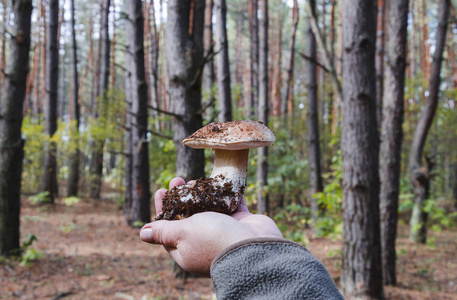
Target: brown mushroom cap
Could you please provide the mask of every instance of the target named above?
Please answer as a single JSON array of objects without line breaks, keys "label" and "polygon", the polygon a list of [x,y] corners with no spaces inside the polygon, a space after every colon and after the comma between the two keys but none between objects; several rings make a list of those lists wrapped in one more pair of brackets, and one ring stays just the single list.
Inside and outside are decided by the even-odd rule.
[{"label": "brown mushroom cap", "polygon": [[183,144],[192,148],[199,149],[209,148],[227,150],[238,150],[268,146],[274,143],[275,139],[275,136],[271,130],[260,121],[238,120],[239,121],[219,122],[209,124],[203,127],[187,138],[183,140]]}]

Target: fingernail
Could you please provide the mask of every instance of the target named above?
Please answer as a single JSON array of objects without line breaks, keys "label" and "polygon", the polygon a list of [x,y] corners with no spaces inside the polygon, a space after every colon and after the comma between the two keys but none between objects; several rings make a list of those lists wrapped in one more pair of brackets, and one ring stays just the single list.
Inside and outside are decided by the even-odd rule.
[{"label": "fingernail", "polygon": [[152,228],[148,227],[150,228],[145,228],[140,231],[140,237],[142,240],[146,240],[149,241],[153,239],[153,235]]}]

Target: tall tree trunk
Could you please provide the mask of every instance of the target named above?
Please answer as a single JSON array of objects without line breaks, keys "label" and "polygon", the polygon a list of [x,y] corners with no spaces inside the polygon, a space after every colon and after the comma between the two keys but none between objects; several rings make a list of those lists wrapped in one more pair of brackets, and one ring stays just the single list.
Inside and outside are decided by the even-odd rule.
[{"label": "tall tree trunk", "polygon": [[146,223],[150,221],[150,199],[149,174],[148,141],[147,135],[148,129],[148,119],[147,108],[148,104],[147,87],[145,79],[144,50],[144,25],[142,11],[142,0],[127,1],[126,11],[127,17],[126,24],[127,36],[129,36],[127,48],[126,68],[129,72],[127,76],[129,81],[128,87],[131,104],[131,108],[127,113],[131,115],[130,129],[131,139],[131,173],[125,175],[131,177],[131,201],[129,206],[125,205],[125,215],[127,224],[134,226],[138,226],[138,222],[142,223]]},{"label": "tall tree trunk", "polygon": [[4,85],[5,78],[6,56],[6,24],[8,24],[9,20],[9,15],[8,11],[7,0],[2,0],[3,11],[2,12],[2,21],[0,37],[1,46],[0,51],[0,90],[2,90]]},{"label": "tall tree trunk", "polygon": [[[61,57],[60,64],[60,81],[59,86],[58,109],[58,117],[62,121],[64,120],[64,116],[66,109],[65,105],[66,101],[66,80],[67,76],[66,71],[66,56],[67,58],[66,41],[59,47],[59,52],[62,51],[63,53]],[[65,7],[66,6],[62,5],[60,13],[61,13],[61,18],[59,21],[58,42],[60,40],[59,36],[66,36],[66,24],[64,19],[65,11]]]},{"label": "tall tree trunk", "polygon": [[370,298],[379,299],[383,298],[380,235],[379,212],[379,175],[378,170],[379,138],[376,121],[375,49],[376,39],[376,13],[377,5],[376,1],[356,0],[346,0],[342,2],[343,42],[343,125],[342,138],[343,172],[343,255],[341,282],[345,295],[348,299],[357,298]]},{"label": "tall tree trunk", "polygon": [[[94,116],[99,113],[98,110],[99,106],[96,102],[96,97],[102,93],[100,90],[101,63],[102,38],[98,38],[97,53],[94,57],[93,62],[94,67],[93,74],[93,78],[91,88],[92,88],[91,95],[91,100],[90,100],[92,111],[91,111]],[[99,19],[100,31],[103,27],[104,17],[104,9],[103,0],[98,0],[100,1],[99,5],[100,9],[100,21]]]},{"label": "tall tree trunk", "polygon": [[251,119],[256,118],[257,114],[257,106],[259,94],[259,30],[258,7],[258,0],[248,0],[249,17],[250,39],[250,81],[251,91],[245,104],[245,111],[247,119]]},{"label": "tall tree trunk", "polygon": [[216,45],[217,75],[219,102],[219,113],[218,118],[220,122],[228,121],[232,120],[231,88],[230,83],[230,75],[228,51],[228,46],[226,26],[226,19],[227,9],[225,0],[214,0],[214,9],[216,18],[215,35]]},{"label": "tall tree trunk", "polygon": [[[30,71],[28,73],[27,78],[26,91],[24,103],[24,113],[25,115],[29,114],[32,110],[33,106],[33,101],[32,92],[34,87],[34,83],[37,76],[36,76],[39,57],[38,54],[39,51],[37,50],[39,46],[38,47],[38,42],[34,44],[32,52],[33,52],[32,61],[32,67]],[[32,44],[31,47],[32,49]]]},{"label": "tall tree trunk", "polygon": [[385,79],[383,101],[383,118],[381,136],[379,169],[380,175],[380,211],[381,233],[383,279],[385,285],[396,285],[396,254],[395,243],[397,234],[398,212],[398,201],[400,189],[401,153],[401,148],[403,136],[402,126],[404,118],[404,95],[407,42],[407,24],[409,0],[386,1],[386,34],[385,45],[387,61],[385,71]]},{"label": "tall tree trunk", "polygon": [[[215,82],[215,75],[214,62],[213,58],[209,58],[204,67],[203,76],[203,100],[208,104],[214,103],[215,99],[213,89]],[[213,0],[206,0],[205,13],[204,38],[204,55],[207,56],[214,52],[213,45],[213,24],[212,20],[213,14]],[[213,105],[211,105],[205,111],[206,115],[209,120],[215,119]]]},{"label": "tall tree trunk", "polygon": [[[45,69],[47,70],[45,79],[46,83],[46,103],[45,110],[46,126],[45,124],[47,136],[51,139],[52,138],[57,129],[57,109],[58,87],[58,68],[59,62],[57,32],[58,34],[58,28],[59,0],[50,0],[48,3],[49,19],[48,24],[46,48],[47,59],[46,60],[48,64]],[[54,203],[54,197],[57,192],[56,189],[56,172],[57,168],[56,155],[56,151],[57,151],[55,142],[49,140],[47,144],[47,148],[45,153],[45,157],[43,179],[43,190],[49,193],[50,200]]]},{"label": "tall tree trunk", "polygon": [[[204,177],[204,151],[182,146],[182,140],[190,135],[202,126],[201,103],[201,78],[199,69],[204,58],[203,47],[203,36],[205,5],[205,0],[168,0],[168,18],[166,26],[166,43],[167,61],[169,73],[169,88],[170,96],[174,101],[174,111],[176,115],[173,119],[174,131],[173,139],[176,146],[176,174],[187,181],[193,179]],[[186,273],[176,266],[174,272],[174,277],[187,277]]]},{"label": "tall tree trunk", "polygon": [[[259,120],[268,126],[269,118],[269,101],[268,58],[268,1],[266,0],[259,0],[260,17],[259,20],[259,102],[258,106]],[[266,190],[268,174],[268,147],[263,147],[258,149],[258,153],[257,184],[258,188],[257,199],[257,209],[259,214],[267,214],[269,210],[269,203],[268,194]]]},{"label": "tall tree trunk", "polygon": [[[313,220],[316,220],[320,211],[317,199],[312,196],[317,192],[322,191],[323,187],[321,172],[320,157],[319,129],[318,118],[318,102],[317,73],[317,67],[315,61],[317,61],[316,39],[311,27],[311,21],[309,17],[306,23],[306,46],[305,54],[309,59],[305,60],[305,65],[307,85],[307,123],[308,131],[307,135],[308,139],[308,151],[309,173],[310,192],[311,202],[311,213]],[[310,6],[315,17],[316,4],[315,0],[311,0]]]},{"label": "tall tree trunk", "polygon": [[[65,116],[67,99],[66,91],[67,83],[66,79],[67,77],[67,65],[66,60],[68,53],[66,45],[66,41],[62,46],[61,50],[63,53],[61,63],[60,89],[59,95],[58,106],[59,116],[61,121],[63,121]],[[66,26],[63,27],[66,28]]]},{"label": "tall tree trunk", "polygon": [[289,103],[293,101],[294,73],[294,67],[295,45],[296,33],[299,19],[298,2],[297,0],[294,0],[293,4],[292,13],[292,21],[293,19],[291,34],[290,38],[289,43],[290,54],[288,64],[286,85],[284,97],[282,102],[281,113],[285,124],[287,123],[285,119],[286,119],[289,112],[288,107],[289,109]]},{"label": "tall tree trunk", "polygon": [[417,34],[416,30],[416,23],[415,10],[414,12],[415,7],[414,5],[415,1],[411,1],[410,3],[411,21],[411,40],[409,45],[410,49],[409,70],[409,77],[414,78],[416,75],[417,70],[416,65],[417,41],[416,43],[417,37],[416,39]]},{"label": "tall tree trunk", "polygon": [[421,43],[420,52],[421,50],[420,56],[420,60],[421,70],[426,79],[430,79],[430,49],[428,41],[429,37],[428,28],[429,27],[427,17],[427,13],[426,0],[420,0],[418,6],[419,4],[419,10],[421,29],[422,36]]},{"label": "tall tree trunk", "polygon": [[[47,64],[46,62],[47,58],[47,52],[48,44],[46,43],[42,43],[42,52],[41,50],[42,58],[41,78],[46,78],[47,74],[46,70]],[[47,41],[47,28],[46,5],[46,1],[40,1],[42,2],[41,7],[41,11],[43,27],[43,41]],[[42,80],[38,83],[40,83],[40,89],[39,91],[40,99],[45,99],[46,97],[46,80]],[[57,24],[58,22],[58,18],[55,22]]]},{"label": "tall tree trunk", "polygon": [[457,211],[457,163],[455,163],[453,164],[454,174],[453,192],[454,210]]},{"label": "tall tree trunk", "polygon": [[29,61],[32,0],[15,0],[13,9],[15,17],[12,38],[10,42],[10,53],[3,90],[0,90],[0,255],[8,255],[13,250],[19,248],[20,242],[20,199],[22,164],[24,153],[23,149],[24,141],[21,136],[21,131],[23,115],[23,105],[25,96],[26,84]]},{"label": "tall tree trunk", "polygon": [[[154,0],[150,0],[150,2],[148,5],[151,11],[148,11],[148,24],[149,30],[150,48],[148,52],[149,61],[150,67],[149,77],[150,87],[151,105],[154,107],[160,108],[159,101],[158,87],[159,75],[159,66],[158,62],[159,56],[159,37],[157,29],[156,20],[156,16],[154,4]],[[156,117],[155,124],[156,130],[160,130],[160,123],[158,119],[157,120],[158,115],[155,110],[151,116]],[[152,14],[152,20],[150,20],[149,15]]]},{"label": "tall tree trunk", "polygon": [[[343,51],[343,37],[342,30],[343,26],[342,21],[342,0],[338,1],[338,29],[337,42],[336,69],[337,79],[342,77]],[[336,136],[337,132],[337,128],[341,127],[340,116],[341,110],[341,106],[342,98],[338,99],[339,95],[337,93],[335,99],[332,109],[332,121],[331,132],[332,136]]]},{"label": "tall tree trunk", "polygon": [[72,41],[72,63],[73,85],[72,94],[73,92],[73,103],[74,123],[74,127],[70,126],[71,130],[71,134],[70,136],[71,142],[75,147],[69,158],[69,171],[67,187],[67,196],[77,196],[78,191],[80,158],[79,143],[80,110],[79,101],[79,93],[78,91],[79,83],[77,65],[78,61],[77,56],[77,50],[75,20],[75,7],[74,0],[71,0],[71,19]]},{"label": "tall tree trunk", "polygon": [[[312,9],[309,2],[305,2],[305,8],[310,18],[311,27],[315,36],[320,55],[323,61],[323,65],[329,70],[331,80],[334,91],[336,94],[336,102],[334,106],[341,106],[342,92],[342,87],[338,77],[338,72],[333,63],[333,61],[331,58],[331,51],[329,51],[325,43],[323,33],[319,29],[316,17],[312,14]],[[334,121],[339,120],[338,114],[339,108],[334,110],[333,119]],[[334,129],[332,124],[332,135]]]},{"label": "tall tree trunk", "polygon": [[281,70],[282,62],[282,22],[281,11],[278,10],[277,15],[277,37],[273,44],[276,51],[276,57],[274,61],[272,76],[274,76],[273,80],[272,89],[272,112],[273,116],[279,116],[281,113],[281,96],[282,74]]},{"label": "tall tree trunk", "polygon": [[376,111],[377,125],[380,130],[382,122],[383,88],[384,66],[384,51],[385,45],[384,38],[385,8],[386,4],[384,0],[378,0],[377,23],[376,53],[375,59],[376,79]]},{"label": "tall tree trunk", "polygon": [[[99,93],[96,98],[98,98],[94,116],[100,122],[103,124],[107,121],[108,99],[107,94],[110,72],[110,51],[109,28],[109,22],[110,0],[103,0],[101,36],[101,59],[100,64]],[[101,189],[103,172],[104,150],[105,140],[101,140],[93,141],[93,152],[90,164],[91,183],[90,188],[90,197],[92,198],[99,199]]]},{"label": "tall tree trunk", "polygon": [[440,82],[441,63],[442,63],[446,37],[447,23],[450,7],[450,0],[440,0],[438,16],[438,28],[436,34],[436,46],[431,67],[429,86],[429,93],[424,110],[417,124],[412,144],[410,149],[409,166],[410,175],[414,188],[415,202],[410,222],[410,239],[417,243],[426,243],[427,237],[427,224],[428,214],[423,209],[424,204],[429,195],[430,175],[431,167],[429,162],[424,167],[422,159],[423,151],[427,136],[433,120],[438,104],[438,98]]},{"label": "tall tree trunk", "polygon": [[[326,105],[327,107],[326,100],[326,91],[325,70],[321,67],[317,65],[317,86],[318,92],[317,97],[320,101],[318,108],[320,111],[321,120],[323,120],[325,115]],[[329,44],[327,41],[328,37],[326,21],[326,5],[327,0],[323,0],[321,4],[322,9],[321,10],[321,22],[320,29],[322,33],[323,40],[322,40],[326,48]],[[322,55],[318,53],[317,57],[317,61],[325,61],[325,59],[321,59]],[[331,59],[330,48],[327,53],[328,53],[328,57],[327,62],[331,63],[330,57]],[[316,20],[318,20],[317,14],[315,13]],[[322,122],[322,127],[324,127],[325,122]]]}]

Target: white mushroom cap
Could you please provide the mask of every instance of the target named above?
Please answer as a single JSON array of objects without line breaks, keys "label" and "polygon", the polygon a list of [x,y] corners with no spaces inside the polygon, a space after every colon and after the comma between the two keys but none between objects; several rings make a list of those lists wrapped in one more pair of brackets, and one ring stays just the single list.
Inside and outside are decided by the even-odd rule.
[{"label": "white mushroom cap", "polygon": [[271,130],[260,121],[242,120],[237,121],[219,122],[209,124],[200,129],[190,136],[183,140],[183,144],[192,148],[199,149],[209,148],[225,150],[238,150],[269,146],[275,142],[275,136]]}]

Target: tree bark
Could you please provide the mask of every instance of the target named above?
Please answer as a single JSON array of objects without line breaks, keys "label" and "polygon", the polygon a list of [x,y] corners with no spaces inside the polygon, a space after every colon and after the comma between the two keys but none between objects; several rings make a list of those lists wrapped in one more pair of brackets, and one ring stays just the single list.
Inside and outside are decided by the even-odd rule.
[{"label": "tree bark", "polygon": [[[57,105],[58,117],[61,121],[64,121],[65,108],[66,98],[66,61],[67,52],[66,49],[66,42],[64,41],[63,45],[59,45],[59,54],[61,50],[63,52],[62,57],[60,63],[60,72],[59,94],[58,101]],[[63,4],[61,7],[58,31],[58,36],[57,40],[60,41],[60,36],[65,36],[66,30],[64,15],[65,15],[65,8]]]},{"label": "tree bark", "polygon": [[[259,20],[259,101],[258,105],[259,121],[263,122],[268,127],[269,117],[269,98],[268,53],[268,0],[259,0],[260,17]],[[258,189],[257,198],[257,209],[259,214],[268,214],[269,208],[269,201],[267,192],[265,187],[268,185],[268,147],[263,147],[258,149],[257,185]]]},{"label": "tree bark", "polygon": [[249,16],[250,40],[250,81],[251,91],[245,104],[246,119],[254,119],[257,115],[257,106],[259,94],[259,30],[258,7],[258,0],[248,0]]},{"label": "tree bark", "polygon": [[[149,88],[148,100],[151,106],[155,108],[160,108],[158,96],[158,69],[159,39],[157,31],[154,0],[144,1],[143,12],[144,17],[145,45],[145,53],[146,77]],[[160,131],[160,120],[157,118],[159,115],[157,110],[151,110],[151,116],[154,120],[154,126],[156,131]]]},{"label": "tree bark", "polygon": [[147,138],[148,124],[148,99],[147,95],[148,91],[145,79],[144,48],[144,25],[141,0],[136,0],[132,1],[128,1],[126,7],[126,27],[128,39],[127,50],[126,64],[130,102],[130,109],[127,113],[131,115],[130,117],[131,151],[131,161],[128,162],[131,168],[131,173],[125,176],[130,176],[131,188],[131,201],[125,207],[125,216],[127,224],[131,226],[139,226],[137,222],[144,223],[150,222],[150,198],[151,196],[149,182],[148,136]]},{"label": "tree bark", "polygon": [[271,109],[273,117],[280,116],[281,112],[281,95],[282,75],[281,71],[282,61],[282,20],[281,13],[279,10],[276,15],[277,26],[276,27],[277,33],[276,38],[273,42],[273,47],[275,51],[274,59],[272,59],[272,64],[273,72],[271,73],[273,77],[271,86],[272,90],[271,94],[272,98],[271,102],[272,102]]},{"label": "tree bark", "polygon": [[403,136],[402,126],[404,118],[404,95],[407,43],[407,24],[409,0],[386,1],[386,37],[385,42],[386,58],[385,77],[383,101],[383,118],[381,134],[379,171],[380,175],[380,211],[383,279],[385,285],[396,285],[396,253],[395,244],[397,233],[399,195],[400,191],[401,151]]},{"label": "tree bark", "polygon": [[[109,22],[110,0],[103,0],[101,36],[101,47],[99,89],[99,93],[97,96],[97,107],[94,109],[95,113],[94,117],[103,124],[106,122],[108,103],[107,91],[109,86],[110,66],[110,51],[109,28]],[[91,182],[90,197],[92,198],[99,199],[101,189],[103,172],[104,150],[105,141],[103,140],[92,141],[93,148],[94,146],[90,166]]]},{"label": "tree bark", "polygon": [[[185,147],[181,141],[202,127],[201,102],[201,84],[202,80],[200,70],[204,59],[203,46],[203,36],[205,5],[205,0],[168,0],[168,18],[166,26],[166,43],[170,98],[174,100],[174,113],[178,116],[173,118],[174,134],[173,138],[176,148],[176,175],[188,180],[204,177],[204,151]],[[181,269],[175,268],[174,277],[184,277],[188,276]]]},{"label": "tree bark", "polygon": [[429,39],[427,13],[426,0],[420,0],[418,4],[419,4],[419,10],[421,29],[422,37],[421,41],[420,54],[420,62],[421,70],[426,79],[430,79],[431,72],[430,65],[430,50],[428,40]]},{"label": "tree bark", "polygon": [[[306,42],[305,55],[310,58],[305,61],[305,73],[307,84],[307,124],[308,130],[307,134],[308,142],[309,181],[310,186],[309,189],[311,201],[311,214],[314,221],[318,218],[320,210],[317,199],[312,196],[317,192],[322,191],[323,187],[321,172],[320,157],[319,135],[318,112],[318,99],[317,76],[317,67],[315,61],[317,61],[316,41],[315,36],[312,30],[310,18],[307,19],[306,26]],[[314,17],[316,6],[315,0],[311,0],[310,4]]]},{"label": "tree bark", "polygon": [[[289,43],[290,54],[288,64],[286,85],[284,97],[282,102],[281,113],[283,118],[286,119],[288,114],[289,103],[293,101],[294,73],[294,65],[295,47],[296,33],[299,19],[298,2],[297,0],[294,0],[293,4],[292,13],[292,21],[293,19],[291,34],[290,38]],[[284,121],[285,125],[287,122],[285,119]],[[293,107],[293,105],[290,106]]]},{"label": "tree bark", "polygon": [[0,90],[4,90],[3,89],[5,78],[6,56],[6,24],[8,24],[9,20],[9,15],[8,11],[7,0],[3,0],[2,3],[3,8],[2,15],[2,21],[0,37],[0,41],[2,45],[0,49]]},{"label": "tree bark", "polygon": [[453,163],[454,175],[453,192],[454,210],[457,211],[457,163],[455,163],[454,165]]},{"label": "tree bark", "polygon": [[417,38],[416,25],[415,8],[414,3],[416,1],[411,1],[410,7],[411,17],[411,40],[408,46],[410,47],[409,71],[409,77],[414,78],[415,78],[417,71],[416,64],[417,42],[416,43]]},{"label": "tree bark", "polygon": [[336,105],[341,107],[341,99],[343,98],[342,91],[342,87],[337,74],[337,70],[331,59],[331,53],[327,47],[324,41],[324,36],[319,29],[316,17],[312,13],[312,9],[309,2],[305,2],[305,8],[308,14],[310,19],[311,27],[315,36],[317,44],[321,57],[323,61],[323,65],[329,70],[331,80],[334,91],[336,94]]},{"label": "tree bark", "polygon": [[377,5],[376,1],[354,0],[344,0],[342,4],[343,40],[343,125],[342,138],[343,172],[343,255],[341,282],[345,295],[348,299],[357,298],[372,298],[379,299],[383,298],[380,235],[379,214],[379,177],[378,168],[379,140],[376,121],[375,53],[376,35],[376,11]]},{"label": "tree bark", "polygon": [[215,35],[216,45],[217,73],[217,77],[219,101],[219,113],[218,118],[220,122],[228,121],[232,120],[231,88],[230,83],[230,75],[228,51],[228,46],[226,24],[226,19],[227,9],[225,0],[214,0],[214,9],[216,18]]},{"label": "tree bark", "polygon": [[378,128],[380,129],[382,125],[382,116],[383,112],[382,108],[383,102],[383,90],[384,68],[384,52],[385,44],[384,40],[385,14],[385,8],[386,4],[384,0],[378,0],[377,23],[376,53],[375,59],[376,79],[376,106],[377,114],[376,112],[377,124]]},{"label": "tree bark", "polygon": [[427,237],[427,223],[428,214],[423,211],[423,206],[429,195],[430,175],[431,171],[429,162],[424,166],[422,160],[423,151],[427,136],[437,109],[440,80],[441,67],[446,38],[447,23],[450,7],[450,0],[440,0],[438,16],[438,27],[436,35],[436,46],[431,67],[429,86],[429,93],[424,110],[417,124],[412,144],[410,149],[409,164],[410,177],[414,187],[415,202],[410,222],[410,239],[417,243],[426,243]]},{"label": "tree bark", "polygon": [[[58,71],[59,61],[57,33],[58,33],[58,28],[59,0],[49,0],[48,5],[49,18],[48,25],[46,46],[47,64],[45,70],[47,70],[45,78],[46,84],[46,99],[45,114],[46,124],[45,126],[47,135],[51,139],[56,131],[57,129],[57,109],[58,87]],[[54,197],[57,192],[56,189],[56,172],[57,168],[56,155],[56,143],[48,140],[45,155],[43,179],[43,191],[48,192],[51,202],[54,202]]]},{"label": "tree bark", "polygon": [[[203,98],[204,102],[208,103],[214,103],[215,99],[213,89],[215,82],[215,75],[214,62],[213,58],[209,58],[204,67],[203,76]],[[204,38],[204,55],[207,56],[214,52],[213,45],[213,24],[212,20],[213,14],[213,0],[206,0],[205,13]],[[205,112],[207,119],[212,120],[215,118],[214,110],[211,104]]]},{"label": "tree bark", "polygon": [[71,126],[72,131],[70,137],[73,141],[71,142],[76,146],[74,151],[70,153],[69,162],[69,172],[67,186],[67,196],[77,196],[78,192],[80,158],[79,143],[80,110],[79,101],[79,90],[78,92],[79,82],[77,66],[78,62],[77,53],[77,48],[75,26],[75,7],[74,0],[71,0],[71,19],[72,41],[72,63],[73,85],[72,94],[73,92],[73,102],[74,124],[74,128]]},{"label": "tree bark", "polygon": [[13,31],[13,37],[10,41],[10,52],[3,90],[0,90],[0,255],[9,255],[12,250],[20,248],[20,200],[22,165],[24,153],[23,149],[24,141],[21,136],[21,132],[26,83],[29,61],[32,4],[32,0],[15,0],[13,9],[15,17]]}]

